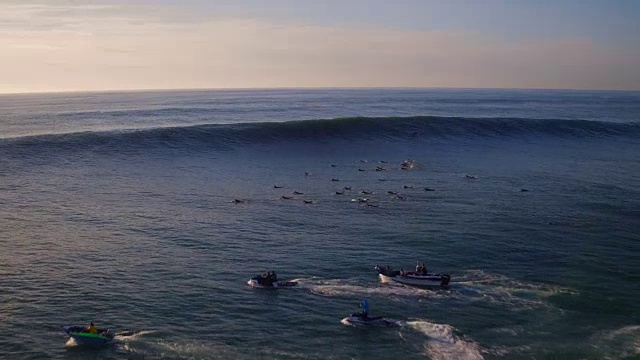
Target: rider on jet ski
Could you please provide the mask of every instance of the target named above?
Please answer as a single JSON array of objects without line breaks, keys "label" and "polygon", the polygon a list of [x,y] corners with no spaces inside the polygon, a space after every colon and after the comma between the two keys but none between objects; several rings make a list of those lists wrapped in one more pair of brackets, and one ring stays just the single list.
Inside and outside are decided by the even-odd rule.
[{"label": "rider on jet ski", "polygon": [[261,276],[261,281],[260,283],[267,286],[273,286],[274,283],[278,281],[276,273],[272,270],[273,271],[268,271],[268,272]]},{"label": "rider on jet ski", "polygon": [[364,299],[360,305],[358,306],[363,310],[358,314],[360,318],[366,319],[368,318],[369,306],[367,299]]}]

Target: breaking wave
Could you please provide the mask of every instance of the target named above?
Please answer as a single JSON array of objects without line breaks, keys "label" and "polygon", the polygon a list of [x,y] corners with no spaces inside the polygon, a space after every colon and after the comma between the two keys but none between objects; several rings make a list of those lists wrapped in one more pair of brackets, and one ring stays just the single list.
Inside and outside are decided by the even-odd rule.
[{"label": "breaking wave", "polygon": [[266,122],[163,127],[139,129],[120,129],[108,131],[90,131],[71,133],[26,136],[0,139],[0,148],[51,150],[77,150],[114,151],[163,147],[178,148],[206,147],[221,150],[232,150],[246,146],[303,142],[362,141],[372,140],[381,141],[419,141],[431,138],[484,138],[488,137],[507,138],[539,137],[587,138],[610,137],[640,137],[640,123],[614,123],[601,121],[537,119],[439,117],[432,116],[417,116],[413,117],[360,117],[279,122]]}]

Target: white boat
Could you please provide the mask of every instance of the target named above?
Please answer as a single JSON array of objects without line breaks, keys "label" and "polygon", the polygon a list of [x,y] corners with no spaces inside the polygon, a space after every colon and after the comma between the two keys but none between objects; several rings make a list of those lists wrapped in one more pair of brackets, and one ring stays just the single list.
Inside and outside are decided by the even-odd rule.
[{"label": "white boat", "polygon": [[376,266],[375,269],[379,272],[379,277],[382,283],[394,283],[392,282],[400,283],[405,285],[421,287],[448,287],[451,278],[449,274],[429,273],[425,273],[407,272],[395,270],[386,266],[387,267]]}]

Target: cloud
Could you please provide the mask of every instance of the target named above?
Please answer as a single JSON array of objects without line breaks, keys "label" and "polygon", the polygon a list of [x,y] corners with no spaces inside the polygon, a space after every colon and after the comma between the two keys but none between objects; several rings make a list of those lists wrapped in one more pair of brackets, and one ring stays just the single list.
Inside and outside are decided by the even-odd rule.
[{"label": "cloud", "polygon": [[0,92],[176,88],[286,87],[481,87],[640,89],[640,52],[634,49],[606,48],[585,38],[561,38],[551,41],[506,42],[480,33],[460,31],[409,31],[383,28],[311,26],[293,21],[276,23],[265,20],[190,13],[184,9],[172,7],[139,7],[124,5],[4,5],[0,14],[0,46],[6,51],[0,59]]}]

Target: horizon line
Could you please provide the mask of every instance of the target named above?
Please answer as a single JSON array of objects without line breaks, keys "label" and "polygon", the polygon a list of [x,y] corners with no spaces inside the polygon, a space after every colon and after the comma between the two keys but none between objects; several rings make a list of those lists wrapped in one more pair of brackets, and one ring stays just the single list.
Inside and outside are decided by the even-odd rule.
[{"label": "horizon line", "polygon": [[55,90],[4,92],[0,92],[0,96],[13,95],[75,94],[122,93],[127,93],[187,91],[256,91],[273,90],[277,91],[284,90],[502,90],[525,91],[582,91],[587,92],[592,91],[596,92],[600,91],[615,92],[640,92],[640,89],[617,89],[595,88],[591,89],[575,88],[554,88],[536,87],[532,88],[506,87],[425,87],[412,86],[404,87],[400,86],[360,87],[356,86],[348,87],[304,86],[296,87],[219,87],[183,88],[155,88],[121,89],[89,90]]}]

